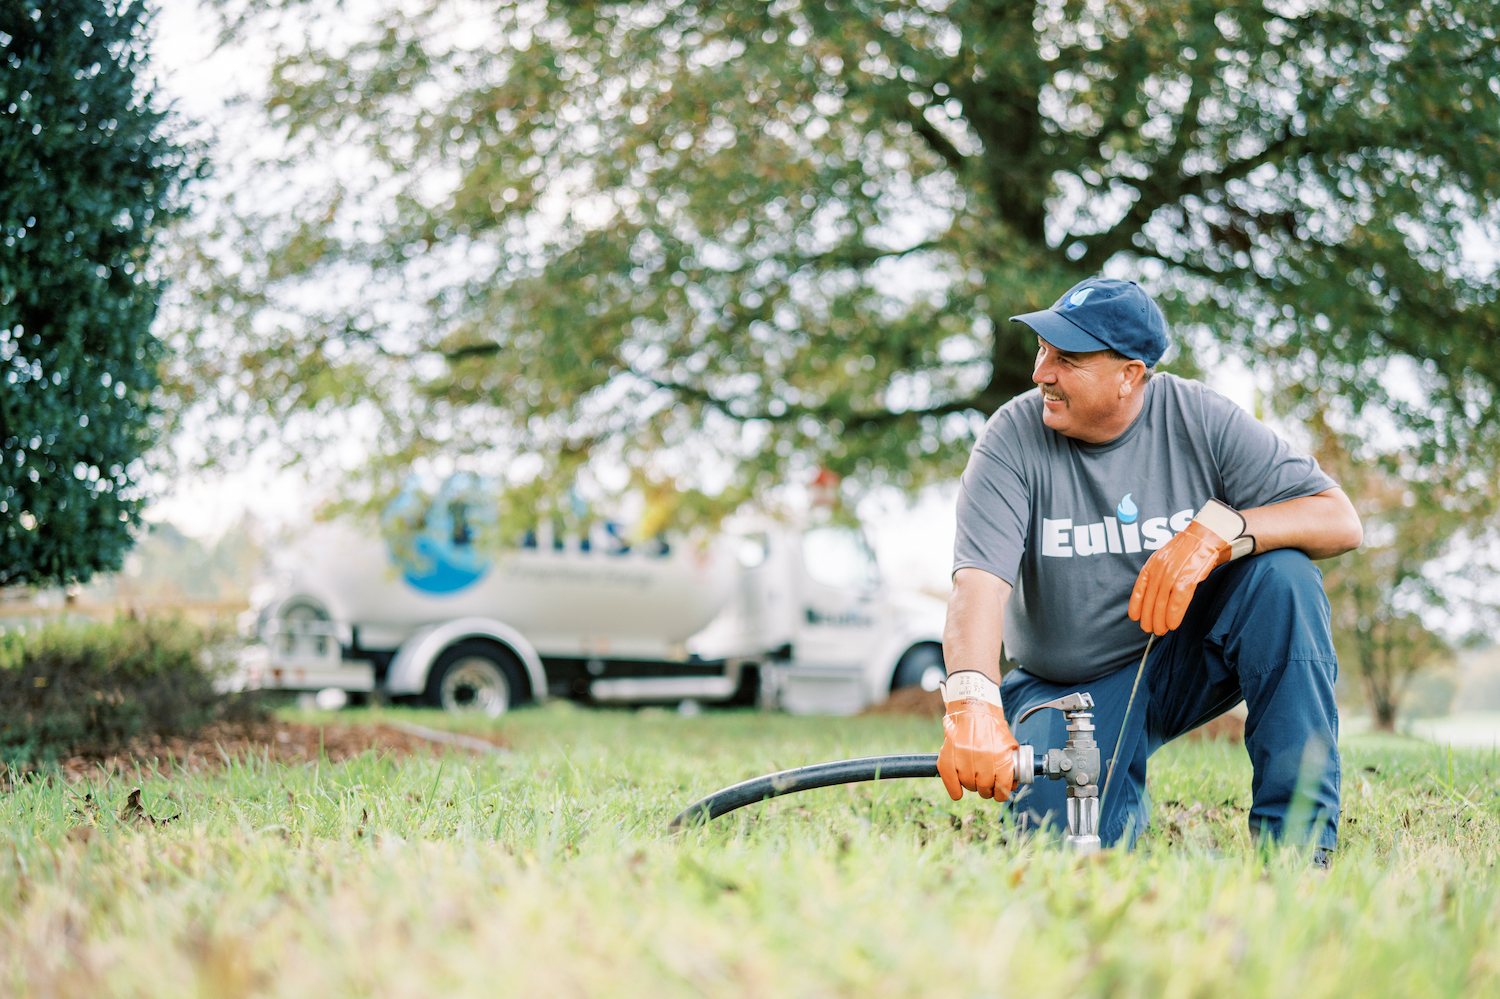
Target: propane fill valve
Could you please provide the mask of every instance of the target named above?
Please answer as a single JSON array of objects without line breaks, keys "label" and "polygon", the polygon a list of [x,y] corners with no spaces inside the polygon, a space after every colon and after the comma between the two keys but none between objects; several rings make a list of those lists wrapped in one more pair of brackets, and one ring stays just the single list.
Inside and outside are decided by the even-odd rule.
[{"label": "propane fill valve", "polygon": [[1017,726],[1036,711],[1052,708],[1063,711],[1068,735],[1063,747],[1048,749],[1042,758],[1036,758],[1033,747],[1026,744],[1018,747],[1015,771],[1019,785],[1030,785],[1039,777],[1066,781],[1067,835],[1065,842],[1070,848],[1083,855],[1099,851],[1101,842],[1098,833],[1100,798],[1098,780],[1101,770],[1100,752],[1094,733],[1092,696],[1086,692],[1075,692],[1031,708],[1019,717]]}]

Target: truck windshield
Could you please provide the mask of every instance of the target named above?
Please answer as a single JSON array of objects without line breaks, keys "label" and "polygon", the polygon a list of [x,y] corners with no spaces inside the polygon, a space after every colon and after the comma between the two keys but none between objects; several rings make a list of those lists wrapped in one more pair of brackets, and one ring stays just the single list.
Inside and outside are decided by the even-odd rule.
[{"label": "truck windshield", "polygon": [[810,530],[803,535],[803,553],[807,573],[815,581],[832,587],[852,589],[868,589],[879,585],[879,576],[875,558],[858,532],[848,527],[824,527]]}]

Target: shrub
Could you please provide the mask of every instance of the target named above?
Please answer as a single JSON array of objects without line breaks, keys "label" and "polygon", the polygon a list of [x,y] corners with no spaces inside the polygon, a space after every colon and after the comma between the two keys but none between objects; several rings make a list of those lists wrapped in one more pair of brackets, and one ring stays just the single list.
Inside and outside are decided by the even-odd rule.
[{"label": "shrub", "polygon": [[259,709],[242,695],[222,695],[214,684],[224,667],[215,665],[211,652],[223,637],[178,617],[145,619],[121,618],[110,624],[56,624],[28,633],[12,632],[0,637],[0,760],[9,765],[49,762],[70,755],[107,753],[124,747],[133,739],[149,736],[188,735],[217,719],[248,717]]}]

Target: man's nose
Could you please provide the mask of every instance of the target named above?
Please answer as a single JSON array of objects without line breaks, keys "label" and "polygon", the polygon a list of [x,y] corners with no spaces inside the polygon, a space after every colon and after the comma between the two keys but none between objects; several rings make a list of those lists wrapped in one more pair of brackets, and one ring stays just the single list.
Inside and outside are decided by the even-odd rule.
[{"label": "man's nose", "polygon": [[1055,381],[1055,373],[1054,366],[1046,352],[1040,352],[1035,363],[1032,379],[1036,384],[1047,384]]}]

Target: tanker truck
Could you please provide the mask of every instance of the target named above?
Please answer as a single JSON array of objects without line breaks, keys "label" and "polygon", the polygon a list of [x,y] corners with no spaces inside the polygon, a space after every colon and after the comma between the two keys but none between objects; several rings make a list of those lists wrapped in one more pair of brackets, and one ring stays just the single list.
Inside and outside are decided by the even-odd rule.
[{"label": "tanker truck", "polygon": [[708,540],[659,535],[640,542],[618,524],[602,518],[567,531],[545,518],[504,547],[480,542],[487,515],[473,482],[455,475],[430,500],[402,495],[385,511],[388,523],[418,508],[417,530],[401,542],[342,522],[320,524],[276,556],[272,587],[253,615],[256,642],[244,651],[236,686],[299,691],[335,690],[494,716],[519,705],[558,696],[596,704],[757,704],[798,713],[852,714],[909,685],[934,689],[944,674],[941,645],[944,605],[932,597],[888,587],[859,529],[842,525],[796,526],[768,516],[735,516]]}]

